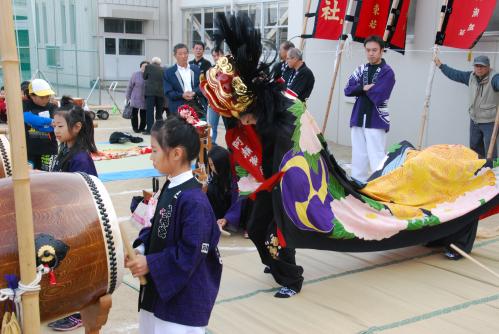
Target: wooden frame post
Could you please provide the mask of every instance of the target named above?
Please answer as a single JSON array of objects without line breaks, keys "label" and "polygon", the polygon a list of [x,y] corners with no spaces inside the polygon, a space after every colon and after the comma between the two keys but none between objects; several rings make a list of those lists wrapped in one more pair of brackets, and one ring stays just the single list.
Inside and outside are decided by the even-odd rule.
[{"label": "wooden frame post", "polygon": [[[20,88],[19,66],[13,21],[12,1],[2,1],[2,11],[0,15],[0,48],[5,81],[6,98],[8,106],[8,119],[11,147],[13,171],[13,185],[15,205],[16,225],[21,283],[27,285],[34,281],[36,277],[36,266],[34,232],[29,175],[27,159],[26,140],[24,130],[23,109]],[[37,291],[22,294],[23,317],[23,333],[40,334],[39,292]]]}]

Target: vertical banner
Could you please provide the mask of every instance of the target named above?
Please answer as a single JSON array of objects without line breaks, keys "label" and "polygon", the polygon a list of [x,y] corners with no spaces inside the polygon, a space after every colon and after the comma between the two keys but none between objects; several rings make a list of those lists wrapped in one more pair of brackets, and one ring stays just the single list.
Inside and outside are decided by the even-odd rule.
[{"label": "vertical banner", "polygon": [[312,36],[313,38],[331,40],[339,40],[341,36],[347,7],[348,0],[319,0],[314,26],[314,30]]},{"label": "vertical banner", "polygon": [[473,48],[480,38],[488,25],[490,19],[494,12],[496,4],[496,0],[449,0],[448,3],[445,17],[441,31],[437,33],[435,44],[464,49],[469,49]]},{"label": "vertical banner", "polygon": [[370,35],[376,35],[383,37],[388,19],[391,6],[391,0],[362,0],[357,6],[352,32],[352,36],[355,41],[362,42]]},{"label": "vertical banner", "polygon": [[387,46],[396,51],[404,54],[406,41],[407,29],[408,14],[411,0],[400,0],[398,7],[395,14],[394,22],[392,22],[391,32],[387,40]]}]

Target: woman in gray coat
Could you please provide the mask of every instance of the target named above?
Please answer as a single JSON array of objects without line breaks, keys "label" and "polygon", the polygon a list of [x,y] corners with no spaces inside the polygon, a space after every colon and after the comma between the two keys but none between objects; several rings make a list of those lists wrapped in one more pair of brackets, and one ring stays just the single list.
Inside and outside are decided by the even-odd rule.
[{"label": "woman in gray coat", "polygon": [[[145,82],[143,78],[143,73],[146,66],[150,63],[147,61],[142,61],[140,64],[140,71],[133,73],[129,81],[126,93],[126,98],[130,103],[132,110],[131,124],[134,132],[137,133],[144,131],[146,127],[146,114],[145,91]],[[140,112],[140,125],[139,122],[139,110]]]}]

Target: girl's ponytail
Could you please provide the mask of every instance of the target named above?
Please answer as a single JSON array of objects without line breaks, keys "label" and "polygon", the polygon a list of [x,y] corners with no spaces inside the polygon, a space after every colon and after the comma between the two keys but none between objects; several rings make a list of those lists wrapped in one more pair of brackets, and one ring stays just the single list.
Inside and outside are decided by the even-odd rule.
[{"label": "girl's ponytail", "polygon": [[85,148],[91,153],[95,153],[97,152],[97,148],[95,143],[94,134],[94,130],[93,119],[90,112],[82,109],[83,113],[83,118],[84,122],[82,122],[82,128],[80,132],[83,137],[84,142],[85,144]]}]

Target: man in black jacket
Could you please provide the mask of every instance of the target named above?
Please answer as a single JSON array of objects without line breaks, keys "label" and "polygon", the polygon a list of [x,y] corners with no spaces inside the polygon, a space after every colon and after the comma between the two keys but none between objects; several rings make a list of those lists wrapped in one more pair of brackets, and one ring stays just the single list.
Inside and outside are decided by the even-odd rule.
[{"label": "man in black jacket", "polygon": [[302,101],[304,101],[309,98],[314,87],[315,79],[312,71],[308,68],[303,60],[303,56],[301,51],[296,48],[292,48],[288,50],[287,57],[287,63],[290,68],[294,70],[287,81],[287,87],[291,90],[296,93],[298,98]]},{"label": "man in black jacket", "polygon": [[[147,127],[143,134],[149,135],[155,120],[161,120],[163,111],[164,100],[163,77],[163,69],[161,66],[161,59],[157,57],[153,57],[150,65],[146,65],[143,75],[145,82],[145,88],[144,92],[146,103],[146,113]],[[154,114],[154,108],[156,108],[156,112]]]},{"label": "man in black jacket", "polygon": [[193,49],[192,50],[194,55],[194,59],[190,61],[189,62],[190,65],[197,65],[199,68],[201,73],[205,74],[208,69],[212,66],[211,62],[204,58],[205,45],[204,43],[200,41],[196,41],[193,45]]}]

